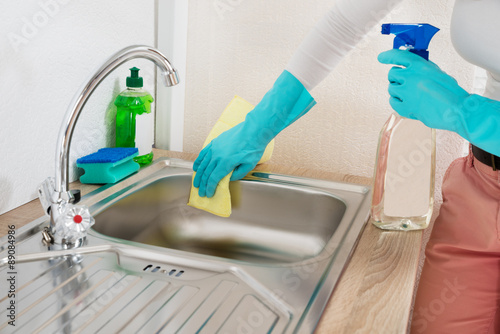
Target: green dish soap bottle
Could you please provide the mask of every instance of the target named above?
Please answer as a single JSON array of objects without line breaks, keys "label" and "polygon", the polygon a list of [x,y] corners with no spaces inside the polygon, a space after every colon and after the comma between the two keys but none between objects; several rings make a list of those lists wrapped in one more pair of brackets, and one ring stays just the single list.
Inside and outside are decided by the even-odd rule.
[{"label": "green dish soap bottle", "polygon": [[151,103],[154,101],[151,95],[143,89],[143,78],[139,76],[139,68],[134,67],[130,68],[131,74],[126,80],[127,89],[121,92],[117,97],[113,103],[117,106],[116,123],[116,147],[137,147],[139,152],[134,159],[141,167],[150,164],[153,159],[153,154],[152,150],[154,130],[154,118],[151,112]]}]

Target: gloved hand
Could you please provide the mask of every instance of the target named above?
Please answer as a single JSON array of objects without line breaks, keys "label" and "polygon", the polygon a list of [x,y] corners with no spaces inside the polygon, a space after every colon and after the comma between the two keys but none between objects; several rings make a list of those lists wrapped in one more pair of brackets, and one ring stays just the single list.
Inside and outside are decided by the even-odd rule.
[{"label": "gloved hand", "polygon": [[412,119],[418,119],[431,128],[443,129],[456,132],[464,138],[484,150],[496,155],[500,155],[500,102],[469,93],[459,86],[456,80],[444,72],[435,64],[405,50],[391,50],[381,53],[378,57],[379,63],[396,65],[388,73],[389,84],[390,104],[394,110],[402,116]]},{"label": "gloved hand", "polygon": [[263,137],[261,141],[253,139],[260,135],[259,129],[243,122],[224,132],[216,138],[211,141],[200,153],[193,166],[193,169],[196,173],[193,183],[194,186],[199,188],[198,193],[200,197],[212,197],[220,180],[233,171],[230,180],[236,180],[243,177],[254,168],[262,156],[267,145]]},{"label": "gloved hand", "polygon": [[245,121],[226,131],[210,142],[200,153],[192,168],[197,172],[192,184],[199,189],[199,196],[212,197],[220,180],[232,171],[231,181],[241,179],[254,168],[262,156],[269,142],[281,131],[312,108],[316,104],[314,100],[301,83],[291,73],[284,71],[276,81],[271,90],[267,92],[259,104],[247,114]]}]

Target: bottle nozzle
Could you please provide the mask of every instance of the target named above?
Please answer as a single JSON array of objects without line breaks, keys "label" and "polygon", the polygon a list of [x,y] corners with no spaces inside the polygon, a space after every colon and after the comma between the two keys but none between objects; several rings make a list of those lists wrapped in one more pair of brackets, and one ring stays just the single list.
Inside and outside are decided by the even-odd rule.
[{"label": "bottle nozzle", "polygon": [[140,69],[136,67],[131,67],[133,68],[130,68],[131,73],[130,77],[127,77],[126,82],[127,87],[131,87],[138,88],[143,87],[143,78],[139,76],[139,73]]},{"label": "bottle nozzle", "polygon": [[392,34],[396,35],[393,46],[394,49],[398,49],[402,47],[405,47],[414,53],[419,55],[428,60],[428,45],[433,37],[440,29],[437,28],[429,24],[382,24],[382,34]]}]

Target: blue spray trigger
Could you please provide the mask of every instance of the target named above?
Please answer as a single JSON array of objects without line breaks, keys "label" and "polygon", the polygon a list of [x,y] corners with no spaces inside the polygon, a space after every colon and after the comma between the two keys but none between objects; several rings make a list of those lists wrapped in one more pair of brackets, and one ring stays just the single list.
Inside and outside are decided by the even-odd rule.
[{"label": "blue spray trigger", "polygon": [[409,51],[418,55],[427,60],[429,54],[427,50],[430,42],[433,37],[440,29],[437,28],[429,24],[382,24],[382,34],[392,34],[396,35],[393,46],[394,49],[398,49],[403,46],[409,48]]}]

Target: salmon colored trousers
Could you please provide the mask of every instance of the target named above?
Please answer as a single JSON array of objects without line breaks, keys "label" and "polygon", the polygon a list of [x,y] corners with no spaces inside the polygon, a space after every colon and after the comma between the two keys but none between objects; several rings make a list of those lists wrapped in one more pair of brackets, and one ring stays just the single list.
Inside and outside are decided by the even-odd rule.
[{"label": "salmon colored trousers", "polygon": [[478,161],[469,153],[468,157],[459,158],[452,163],[444,176],[442,189],[443,202],[425,251],[426,257],[417,293],[414,309],[411,333],[424,333],[483,334],[500,333],[500,172]]}]

